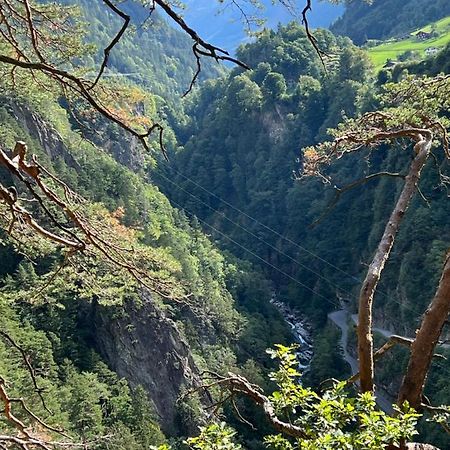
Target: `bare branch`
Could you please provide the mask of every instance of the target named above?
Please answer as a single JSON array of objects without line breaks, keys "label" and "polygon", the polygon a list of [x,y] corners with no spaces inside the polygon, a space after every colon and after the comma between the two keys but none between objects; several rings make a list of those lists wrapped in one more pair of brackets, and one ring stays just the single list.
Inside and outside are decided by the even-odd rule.
[{"label": "bare branch", "polygon": [[127,29],[129,25],[130,21],[130,17],[118,8],[109,0],[102,0],[104,4],[114,12],[114,13],[122,18],[124,22],[122,26],[118,32],[114,37],[111,42],[104,50],[104,57],[97,75],[95,80],[92,84],[88,89],[91,90],[96,86],[100,79],[107,65],[110,53],[112,50],[118,43]]},{"label": "bare branch", "polygon": [[[69,249],[68,255],[72,256],[80,252],[99,256],[104,260],[125,271],[136,281],[141,285],[167,299],[178,301],[187,301],[188,295],[173,295],[177,290],[172,280],[164,279],[154,275],[148,270],[141,267],[143,255],[131,248],[121,247],[114,243],[98,230],[99,224],[93,225],[89,219],[83,216],[82,211],[71,205],[72,201],[79,202],[79,196],[72,192],[66,184],[50,173],[40,164],[34,155],[30,164],[26,159],[27,148],[23,142],[18,142],[14,153],[15,157],[11,159],[0,148],[0,165],[4,166],[26,184],[35,197],[39,198],[39,202],[47,216],[48,208],[44,205],[43,197],[48,203],[56,206],[61,213],[67,218],[77,231],[76,235],[70,230],[70,236],[75,236],[76,240],[71,240],[63,236],[57,235],[43,228],[28,211],[18,204],[18,199],[11,191],[0,185],[0,200],[8,205],[11,213],[10,233],[12,233],[14,224],[19,220],[27,225],[44,238]],[[65,198],[62,197],[44,181],[44,175],[52,179],[55,184],[65,192]],[[44,197],[37,194],[26,177],[34,182]],[[65,232],[66,228],[52,215],[53,221]],[[144,267],[152,260],[147,260],[143,266]]]},{"label": "bare branch", "polygon": [[154,3],[160,6],[169,17],[180,26],[183,31],[187,33],[198,46],[197,51],[200,55],[213,58],[217,61],[226,61],[231,62],[243,68],[248,70],[249,68],[246,64],[239,60],[230,56],[228,52],[207,42],[201,38],[195,30],[188,26],[184,19],[173,10],[169,5],[169,4],[162,0],[154,0]]},{"label": "bare branch", "polygon": [[329,203],[324,211],[309,227],[312,228],[319,224],[324,218],[328,216],[335,207],[343,194],[376,178],[384,176],[391,177],[400,178],[405,179],[405,176],[399,173],[383,172],[379,172],[367,176],[353,182],[341,188],[334,186],[335,194],[333,198]]},{"label": "bare branch", "polygon": [[33,384],[35,392],[37,393],[45,410],[51,414],[51,412],[47,406],[43,396],[44,389],[40,387],[37,382],[36,374],[35,370],[30,361],[30,357],[24,349],[19,345],[15,341],[9,334],[4,331],[0,330],[0,336],[5,340],[17,350],[18,350],[21,355],[23,362],[24,362]]},{"label": "bare branch", "polygon": [[312,10],[312,0],[306,0],[306,4],[301,14],[302,16],[302,23],[304,24],[306,33],[309,40],[320,59],[322,64],[325,69],[325,65],[324,56],[328,56],[324,51],[320,49],[318,45],[317,40],[311,32],[310,29],[307,14],[308,16],[308,12]]}]

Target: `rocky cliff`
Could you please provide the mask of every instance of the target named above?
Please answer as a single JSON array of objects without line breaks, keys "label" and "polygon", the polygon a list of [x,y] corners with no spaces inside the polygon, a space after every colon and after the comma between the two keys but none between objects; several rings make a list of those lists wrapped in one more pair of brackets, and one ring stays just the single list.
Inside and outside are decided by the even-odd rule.
[{"label": "rocky cliff", "polygon": [[199,384],[198,372],[191,355],[189,346],[183,339],[174,322],[153,304],[149,293],[142,293],[142,306],[130,301],[120,308],[102,307],[97,303],[93,303],[93,321],[95,328],[94,333],[97,349],[111,367],[118,375],[127,379],[132,386],[142,385],[147,392],[159,417],[162,428],[169,435],[178,434],[181,429],[191,428],[194,424],[183,421],[179,414],[177,400],[184,391]]}]

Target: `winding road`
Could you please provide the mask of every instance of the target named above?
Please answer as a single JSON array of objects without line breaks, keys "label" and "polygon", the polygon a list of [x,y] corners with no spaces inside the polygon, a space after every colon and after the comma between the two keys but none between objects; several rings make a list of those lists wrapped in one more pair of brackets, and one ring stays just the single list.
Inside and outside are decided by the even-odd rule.
[{"label": "winding road", "polygon": [[[352,321],[357,324],[357,315],[351,315],[345,310],[340,310],[328,314],[329,319],[341,330],[340,346],[342,347],[344,360],[351,366],[351,371],[352,375],[358,373],[358,362],[347,350],[349,326],[349,318],[351,317]],[[380,389],[378,389],[376,395],[376,400],[379,407],[385,412],[391,414],[393,411],[392,403],[395,401],[389,397],[387,393]],[[387,330],[375,328],[373,330],[380,333],[384,336],[388,338],[393,334]]]}]

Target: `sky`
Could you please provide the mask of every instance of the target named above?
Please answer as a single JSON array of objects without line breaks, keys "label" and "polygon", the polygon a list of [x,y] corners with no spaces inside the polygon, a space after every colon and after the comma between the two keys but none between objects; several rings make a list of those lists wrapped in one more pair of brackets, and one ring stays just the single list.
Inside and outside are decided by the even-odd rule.
[{"label": "sky", "polygon": [[[236,7],[231,6],[231,2],[224,1],[224,6],[213,0],[183,0],[186,8],[182,13],[186,21],[192,28],[196,29],[203,38],[215,45],[233,51],[242,43],[247,41],[249,37],[245,30],[245,23],[241,20],[242,15]],[[309,22],[312,27],[328,27],[343,11],[343,7],[330,4],[326,1],[312,0],[312,11],[308,13]],[[265,5],[265,10],[257,12],[260,17],[266,20],[266,26],[276,28],[279,22],[286,23],[293,20],[301,20],[294,16],[282,5],[273,5],[271,0],[261,0]],[[240,0],[248,16],[254,15],[255,10],[249,6],[249,0]],[[304,4],[304,0],[296,0],[299,11]]]}]

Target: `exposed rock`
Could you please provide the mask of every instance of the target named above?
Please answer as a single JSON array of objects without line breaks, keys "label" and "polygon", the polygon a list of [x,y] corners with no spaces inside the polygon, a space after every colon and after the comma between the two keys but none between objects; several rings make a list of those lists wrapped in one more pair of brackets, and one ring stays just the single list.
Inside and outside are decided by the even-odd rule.
[{"label": "exposed rock", "polygon": [[[30,109],[29,107],[16,101],[9,100],[2,98],[3,103],[14,118],[32,137],[38,141],[40,145],[51,159],[58,157],[62,158],[68,166],[76,168],[78,164],[64,143],[62,138],[56,130],[43,118]],[[129,168],[134,171],[138,171],[142,168],[144,161],[144,153],[141,145],[137,140],[119,128],[115,128],[111,125],[107,133],[105,128],[100,132],[95,133],[89,129],[87,122],[81,131],[88,140],[109,153],[121,164]],[[107,125],[96,125],[101,128]],[[108,135],[108,139],[101,137]]]},{"label": "exposed rock", "polygon": [[438,448],[434,446],[429,444],[413,443],[408,443],[407,445],[407,449],[405,450],[439,450]]},{"label": "exposed rock", "polygon": [[280,111],[280,107],[276,106],[274,112],[267,112],[261,116],[263,124],[268,133],[269,138],[273,144],[279,144],[283,139],[286,135],[287,127],[283,116]]},{"label": "exposed rock", "polygon": [[69,166],[76,168],[78,165],[75,159],[65,145],[61,137],[57,131],[51,127],[51,125],[44,120],[37,114],[28,107],[17,102],[10,101],[5,105],[10,113],[16,120],[28,133],[31,136],[38,141],[40,145],[51,159],[54,159],[58,157],[62,158]]},{"label": "exposed rock", "polygon": [[149,294],[143,294],[143,305],[137,305],[132,302],[127,302],[119,309],[105,307],[95,304],[93,308],[96,344],[99,352],[118,375],[127,379],[131,386],[141,385],[147,391],[159,417],[163,431],[171,435],[178,434],[182,431],[192,428],[194,424],[181,424],[177,406],[177,400],[183,390],[199,384],[198,372],[191,355],[189,346],[183,339],[174,322],[165,316],[152,302]]},{"label": "exposed rock", "polygon": [[144,162],[144,150],[141,143],[134,137],[128,134],[124,131],[120,129],[121,135],[114,139],[103,142],[93,136],[90,137],[92,142],[94,142],[103,148],[118,162],[133,171],[137,172],[142,169]]}]

